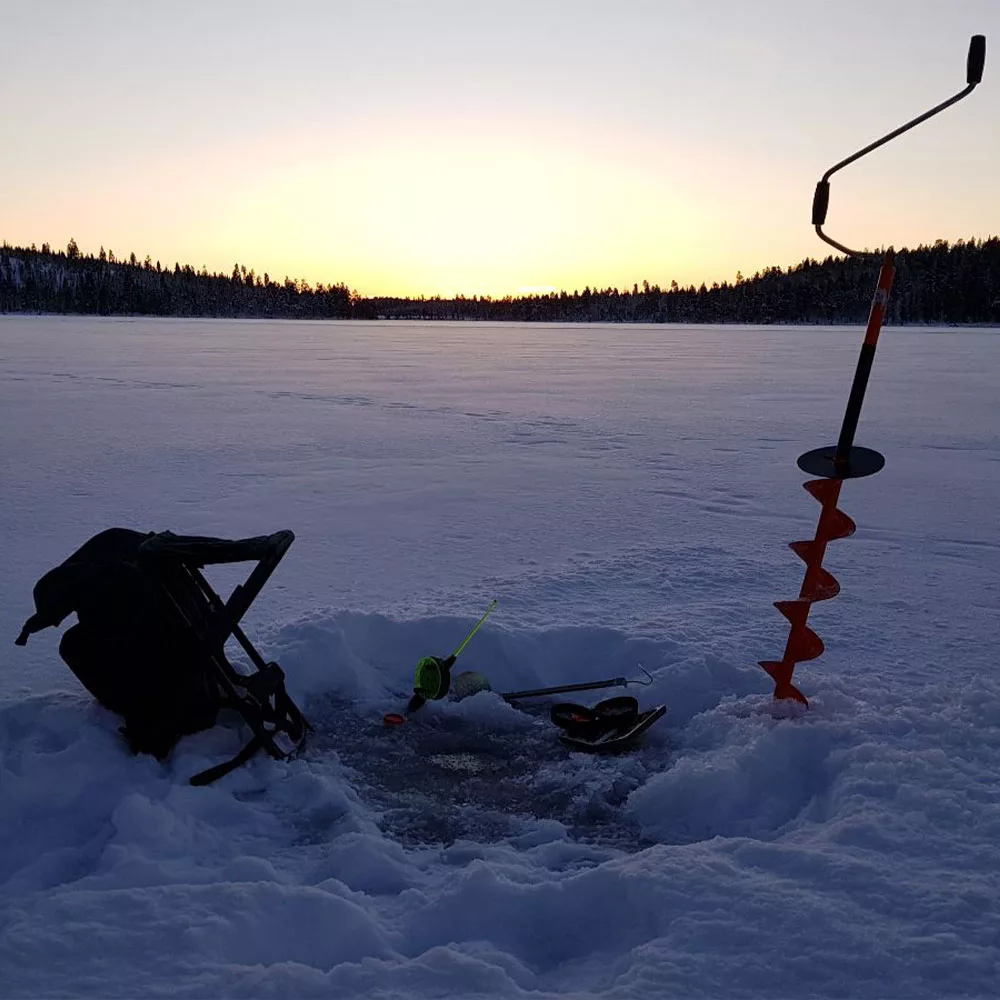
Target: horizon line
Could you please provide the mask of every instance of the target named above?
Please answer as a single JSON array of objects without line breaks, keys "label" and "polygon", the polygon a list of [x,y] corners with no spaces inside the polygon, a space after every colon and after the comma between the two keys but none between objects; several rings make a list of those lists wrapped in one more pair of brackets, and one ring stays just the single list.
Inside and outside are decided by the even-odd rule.
[{"label": "horizon line", "polygon": [[[810,263],[820,263],[837,258],[836,254],[829,252],[822,257],[807,256],[792,264],[766,266],[745,277],[739,268],[733,280],[681,284],[674,279],[664,285],[647,279],[632,282],[632,288],[586,283],[582,288],[567,289],[546,285],[526,286],[516,292],[421,292],[413,294],[385,293],[363,294],[344,281],[318,281],[314,284],[305,279],[293,278],[286,274],[281,280],[270,279],[269,272],[260,272],[235,260],[233,271],[238,271],[244,280],[252,274],[258,282],[266,278],[269,285],[283,285],[290,282],[297,287],[316,289],[321,287],[346,290],[353,300],[395,299],[405,301],[510,300],[581,295],[589,290],[593,294],[606,294],[610,292],[623,295],[654,289],[663,292],[730,286],[753,280],[772,272],[789,273],[796,267]],[[171,273],[191,270],[195,275],[231,279],[233,275],[224,271],[210,271],[204,263],[199,270],[189,263],[163,266],[158,258],[153,266],[152,254],[147,254],[141,258],[132,250],[127,259],[122,259],[101,244],[98,253],[81,251],[74,237],[70,237],[65,249],[54,249],[46,240],[39,248],[34,242],[28,247],[12,245],[5,237],[0,243],[1,250],[101,261],[118,266],[131,266]],[[902,247],[894,252],[900,254],[933,248],[941,244],[949,248],[958,246],[981,245],[1000,239],[1000,233],[981,237],[960,238],[952,242],[943,237],[911,247]],[[892,247],[865,248],[859,255],[876,257]]]}]

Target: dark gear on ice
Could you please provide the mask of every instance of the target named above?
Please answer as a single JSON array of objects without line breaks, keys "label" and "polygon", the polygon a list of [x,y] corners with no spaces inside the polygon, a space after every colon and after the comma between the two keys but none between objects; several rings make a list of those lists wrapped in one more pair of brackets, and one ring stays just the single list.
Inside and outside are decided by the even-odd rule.
[{"label": "dark gear on ice", "polygon": [[[240,541],[113,528],[97,534],[60,565],[44,575],[33,588],[36,611],[25,624],[15,643],[24,646],[31,634],[60,623],[74,611],[79,619],[62,637],[59,654],[97,701],[125,719],[121,730],[134,752],[146,752],[163,759],[182,736],[212,727],[222,707],[237,709],[254,734],[249,744],[233,759],[192,778],[192,783],[207,784],[243,763],[261,748],[279,760],[292,756],[303,744],[309,725],[285,691],[283,672],[277,663],[263,661],[238,624],[294,539],[290,530]],[[205,565],[256,561],[249,578],[224,603],[200,571]],[[224,646],[231,637],[237,640],[255,670],[242,674],[228,661]]]}]

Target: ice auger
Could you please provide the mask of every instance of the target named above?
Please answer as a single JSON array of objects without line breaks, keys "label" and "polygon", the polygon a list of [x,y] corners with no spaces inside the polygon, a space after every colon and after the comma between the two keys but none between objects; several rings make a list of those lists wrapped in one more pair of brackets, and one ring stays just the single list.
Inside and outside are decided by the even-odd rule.
[{"label": "ice auger", "polygon": [[[790,547],[805,562],[805,576],[797,598],[775,602],[775,606],[791,625],[783,656],[780,661],[759,661],[775,683],[775,699],[794,699],[807,705],[807,698],[791,683],[796,664],[819,657],[825,649],[822,640],[806,623],[813,603],[835,597],[840,591],[839,583],[822,565],[828,543],[852,535],[857,526],[838,506],[843,480],[873,475],[883,468],[886,459],[877,451],[854,445],[854,439],[895,272],[893,248],[884,252],[864,338],[837,444],[812,450],[798,457],[799,469],[814,477],[803,486],[822,505],[815,536],[810,540],[791,542]],[[850,249],[823,232],[829,201],[831,175],[964,98],[981,82],[985,59],[986,36],[976,35],[971,38],[967,61],[967,85],[962,91],[829,168],[816,186],[812,209],[812,222],[819,237],[847,255],[865,257],[867,253]]]}]

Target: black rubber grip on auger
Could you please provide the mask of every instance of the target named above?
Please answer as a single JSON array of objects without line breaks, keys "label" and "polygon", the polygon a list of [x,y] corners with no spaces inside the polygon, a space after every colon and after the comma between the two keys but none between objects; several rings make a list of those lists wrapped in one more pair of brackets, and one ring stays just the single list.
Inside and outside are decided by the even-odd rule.
[{"label": "black rubber grip on auger", "polygon": [[986,49],[986,37],[982,35],[975,35],[971,37],[967,61],[967,83],[971,85],[981,83],[984,68]]},{"label": "black rubber grip on auger", "polygon": [[828,180],[820,180],[817,184],[814,195],[812,210],[812,224],[815,226],[821,226],[825,224],[829,201],[830,185]]}]

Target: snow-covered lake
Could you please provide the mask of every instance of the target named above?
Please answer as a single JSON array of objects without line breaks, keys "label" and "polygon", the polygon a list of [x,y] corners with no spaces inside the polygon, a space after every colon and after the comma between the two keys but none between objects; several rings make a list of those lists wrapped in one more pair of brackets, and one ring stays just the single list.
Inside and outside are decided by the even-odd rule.
[{"label": "snow-covered lake", "polygon": [[[770,602],[797,595],[803,567],[785,543],[812,536],[818,511],[794,462],[801,451],[835,441],[862,334],[859,329],[290,323],[3,317],[0,324],[0,742],[0,996],[660,997],[938,997],[995,995],[1000,956],[1000,694],[995,640],[1000,608],[1000,331],[886,329],[857,440],[887,455],[882,474],[844,485],[841,506],[859,523],[856,536],[830,545],[826,561],[844,590],[810,617],[828,650],[794,674],[812,704],[808,713],[775,711],[758,659],[780,658],[788,628]],[[59,659],[54,630],[14,647],[37,577],[109,525],[238,537],[291,528],[298,538],[247,619],[248,632],[281,664],[317,732],[305,755],[287,764],[260,758],[210,788],[189,788],[187,776],[235,751],[245,734],[224,727],[183,740],[167,764],[129,756],[116,734],[117,719],[94,705]],[[429,706],[401,731],[382,728],[381,713],[403,703],[419,656],[449,653],[495,596],[500,606],[461,658],[502,690],[652,671],[653,686],[629,690],[670,710],[635,755],[595,759],[561,750],[544,716],[516,711],[492,694]]]}]

